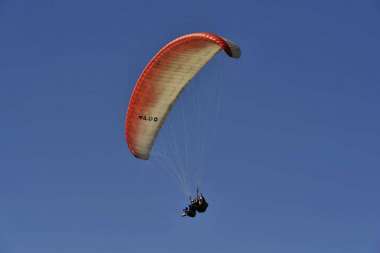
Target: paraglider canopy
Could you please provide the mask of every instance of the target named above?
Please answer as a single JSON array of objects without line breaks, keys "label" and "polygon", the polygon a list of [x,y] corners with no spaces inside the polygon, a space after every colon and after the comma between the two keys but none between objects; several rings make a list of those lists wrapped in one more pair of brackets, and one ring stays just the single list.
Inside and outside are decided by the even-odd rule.
[{"label": "paraglider canopy", "polygon": [[202,32],[185,35],[173,40],[166,45],[152,58],[143,71],[137,81],[129,103],[125,126],[125,133],[128,146],[132,154],[137,158],[147,160],[149,157],[155,139],[171,108],[182,91],[188,83],[211,58],[222,49],[229,56],[235,58],[239,58],[241,53],[239,47],[229,40],[217,35],[210,33]]}]

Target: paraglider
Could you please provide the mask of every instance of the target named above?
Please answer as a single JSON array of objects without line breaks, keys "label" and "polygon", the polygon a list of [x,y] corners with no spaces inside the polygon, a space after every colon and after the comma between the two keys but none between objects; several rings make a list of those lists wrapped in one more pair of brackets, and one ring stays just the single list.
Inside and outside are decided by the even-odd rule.
[{"label": "paraglider", "polygon": [[[239,58],[241,53],[239,46],[230,41],[218,35],[206,32],[198,32],[185,35],[177,38],[167,44],[152,58],[138,78],[134,88],[129,102],[125,125],[125,136],[130,151],[136,158],[144,160],[149,160],[153,146],[162,126],[163,126],[169,113],[180,95],[191,79],[202,69],[205,64],[215,56],[218,52],[222,50],[229,56],[233,58]],[[206,200],[202,194],[197,195],[194,203],[189,205],[184,211],[185,216],[195,217],[196,212],[205,212],[208,205]],[[175,166],[181,166],[177,162]],[[183,177],[178,177],[183,181]]]},{"label": "paraglider", "polygon": [[186,216],[194,218],[196,215],[196,207],[192,204],[189,205],[189,206],[183,209],[182,217],[186,217]]},{"label": "paraglider", "polygon": [[208,207],[208,203],[202,194],[201,192],[199,196],[197,196],[197,199],[196,204],[197,202],[196,208],[197,212],[202,213],[206,211]]},{"label": "paraglider", "polygon": [[190,197],[190,204],[184,209],[183,210],[182,217],[188,216],[189,217],[195,217],[197,212],[199,213],[203,213],[207,210],[208,206],[208,203],[202,193],[199,193],[199,191],[197,188],[197,193],[194,199]]}]

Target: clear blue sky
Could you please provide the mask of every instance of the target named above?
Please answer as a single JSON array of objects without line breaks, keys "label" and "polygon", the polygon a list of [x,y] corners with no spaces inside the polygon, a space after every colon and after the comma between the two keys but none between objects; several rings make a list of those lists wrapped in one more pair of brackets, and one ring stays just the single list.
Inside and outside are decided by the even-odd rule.
[{"label": "clear blue sky", "polygon": [[[347,1],[292,1],[207,1],[203,0],[185,1],[42,1],[0,0],[0,253],[63,253],[178,252],[337,253],[380,253],[380,48],[380,4],[379,0]],[[163,171],[147,166],[130,155],[124,140],[124,115],[134,82],[149,59],[163,44],[180,35],[196,31],[209,31],[231,38],[241,46],[244,55],[237,61],[220,56],[209,69],[213,74],[222,65],[223,98],[222,123],[217,126],[221,138],[210,155],[204,183],[210,206],[208,213],[194,220],[180,218],[177,211],[185,204],[176,186]],[[200,77],[209,83],[207,73]]]}]

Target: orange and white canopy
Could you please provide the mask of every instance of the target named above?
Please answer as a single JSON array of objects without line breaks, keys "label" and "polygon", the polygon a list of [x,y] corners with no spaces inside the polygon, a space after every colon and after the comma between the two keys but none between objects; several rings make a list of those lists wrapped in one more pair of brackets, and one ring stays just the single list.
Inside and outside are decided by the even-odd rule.
[{"label": "orange and white canopy", "polygon": [[177,98],[188,83],[211,58],[222,49],[231,57],[236,58],[240,58],[240,49],[237,45],[226,39],[217,35],[210,33],[200,32],[202,33],[194,33],[182,36],[170,42],[161,49],[151,60],[147,65],[138,79],[135,86],[129,103],[125,126],[125,134],[129,149],[135,157],[146,160],[149,159],[149,155],[156,137],[170,110]]}]

